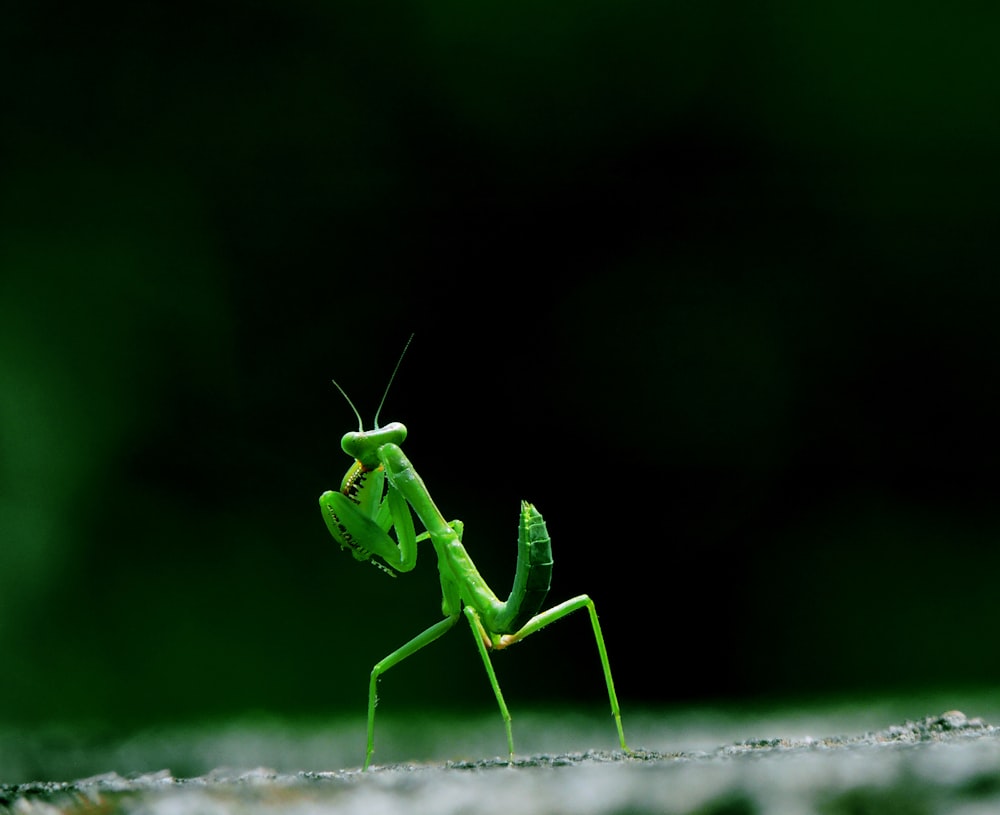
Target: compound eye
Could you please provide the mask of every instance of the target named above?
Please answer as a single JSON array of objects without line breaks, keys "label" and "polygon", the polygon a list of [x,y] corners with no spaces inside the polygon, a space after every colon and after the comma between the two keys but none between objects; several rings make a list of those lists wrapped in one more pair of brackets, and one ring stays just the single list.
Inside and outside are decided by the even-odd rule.
[{"label": "compound eye", "polygon": [[341,447],[345,453],[354,458],[359,458],[358,452],[363,445],[364,434],[356,431],[351,431],[343,435],[341,442]]}]

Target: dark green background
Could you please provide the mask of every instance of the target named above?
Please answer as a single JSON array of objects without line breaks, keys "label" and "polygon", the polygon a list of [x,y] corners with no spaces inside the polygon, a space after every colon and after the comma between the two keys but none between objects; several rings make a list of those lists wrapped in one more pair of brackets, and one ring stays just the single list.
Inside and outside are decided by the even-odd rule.
[{"label": "dark green background", "polygon": [[[84,720],[120,724],[255,712],[296,715],[362,713],[370,664],[439,617],[439,589],[429,549],[413,574],[392,580],[336,549],[315,502],[349,466],[338,439],[356,420],[329,380],[336,376],[369,422],[406,337],[417,332],[381,416],[408,424],[407,450],[446,516],[465,519],[467,547],[501,595],[512,579],[518,499],[535,501],[548,518],[556,562],[552,601],[586,591],[597,601],[624,705],[855,694],[990,685],[1000,676],[995,582],[1000,565],[997,225],[999,14],[992,4],[635,2],[257,2],[243,3],[17,4],[3,15],[0,55],[0,721]],[[584,619],[564,622],[496,659],[510,705],[600,703],[604,688]],[[384,678],[384,707],[492,705],[469,634],[461,629]]]}]

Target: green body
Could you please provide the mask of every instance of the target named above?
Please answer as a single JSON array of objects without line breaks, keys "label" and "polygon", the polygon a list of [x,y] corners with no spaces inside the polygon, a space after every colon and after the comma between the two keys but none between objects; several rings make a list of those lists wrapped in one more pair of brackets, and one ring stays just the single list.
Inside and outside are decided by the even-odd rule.
[{"label": "green body", "polygon": [[[623,751],[627,750],[605,646],[592,601],[582,594],[541,614],[537,613],[548,593],[552,569],[551,545],[543,517],[531,504],[522,501],[519,528],[517,565],[512,591],[502,603],[480,575],[462,542],[463,526],[460,521],[447,522],[431,498],[425,484],[401,449],[407,429],[398,422],[373,430],[346,433],[341,446],[356,461],[345,476],[339,492],[327,491],[319,498],[324,518],[333,537],[358,560],[369,560],[390,574],[408,572],[416,566],[418,542],[429,538],[436,552],[442,592],[442,611],[444,618],[376,664],[372,670],[369,692],[367,769],[374,749],[374,719],[378,676],[451,629],[464,608],[505,722],[510,755],[514,755],[510,719],[487,650],[504,648],[577,609],[588,608]],[[426,531],[417,536],[411,509]],[[395,540],[388,533],[395,528]]]}]

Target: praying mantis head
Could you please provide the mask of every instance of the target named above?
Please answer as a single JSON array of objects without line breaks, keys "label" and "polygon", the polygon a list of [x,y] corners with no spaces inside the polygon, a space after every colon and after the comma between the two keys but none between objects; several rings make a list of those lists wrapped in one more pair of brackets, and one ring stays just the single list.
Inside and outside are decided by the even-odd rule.
[{"label": "praying mantis head", "polygon": [[373,470],[381,465],[377,453],[379,448],[388,443],[399,445],[405,440],[407,433],[406,427],[401,422],[392,422],[383,427],[367,431],[361,430],[348,432],[342,437],[341,446],[346,454],[356,459],[365,470]]},{"label": "praying mantis head", "polygon": [[398,422],[392,422],[381,428],[378,423],[380,413],[402,360],[413,338],[412,333],[405,345],[387,384],[375,414],[372,430],[365,431],[360,413],[339,383],[332,381],[348,403],[358,420],[358,430],[349,432],[342,437],[341,446],[345,453],[355,459],[363,472],[377,469],[380,465],[377,452],[380,447],[388,443],[399,445],[405,440],[407,431],[404,425]]}]

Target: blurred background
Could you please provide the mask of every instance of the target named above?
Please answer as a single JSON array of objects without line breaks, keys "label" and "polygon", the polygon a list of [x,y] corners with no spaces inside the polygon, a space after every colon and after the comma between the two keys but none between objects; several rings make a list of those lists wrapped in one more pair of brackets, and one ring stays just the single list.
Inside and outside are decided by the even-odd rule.
[{"label": "blurred background", "polygon": [[[253,714],[316,718],[363,713],[371,664],[441,617],[437,570],[429,547],[413,573],[393,580],[332,544],[316,501],[351,465],[338,442],[357,420],[330,380],[337,378],[369,424],[402,347],[416,333],[380,416],[408,425],[407,451],[445,515],[465,520],[467,548],[500,596],[513,579],[518,502],[525,497],[545,512],[555,551],[552,603],[586,591],[597,603],[624,707],[866,696],[995,686],[1000,670],[994,578],[1000,566],[997,214],[1000,138],[996,76],[1000,12],[991,5],[613,2],[230,2],[59,5],[42,0],[5,11],[0,64],[0,723],[82,722],[112,729]],[[599,665],[586,619],[568,619],[494,659],[511,708],[606,705]],[[381,710],[494,709],[470,635],[461,628],[384,677]]]}]

